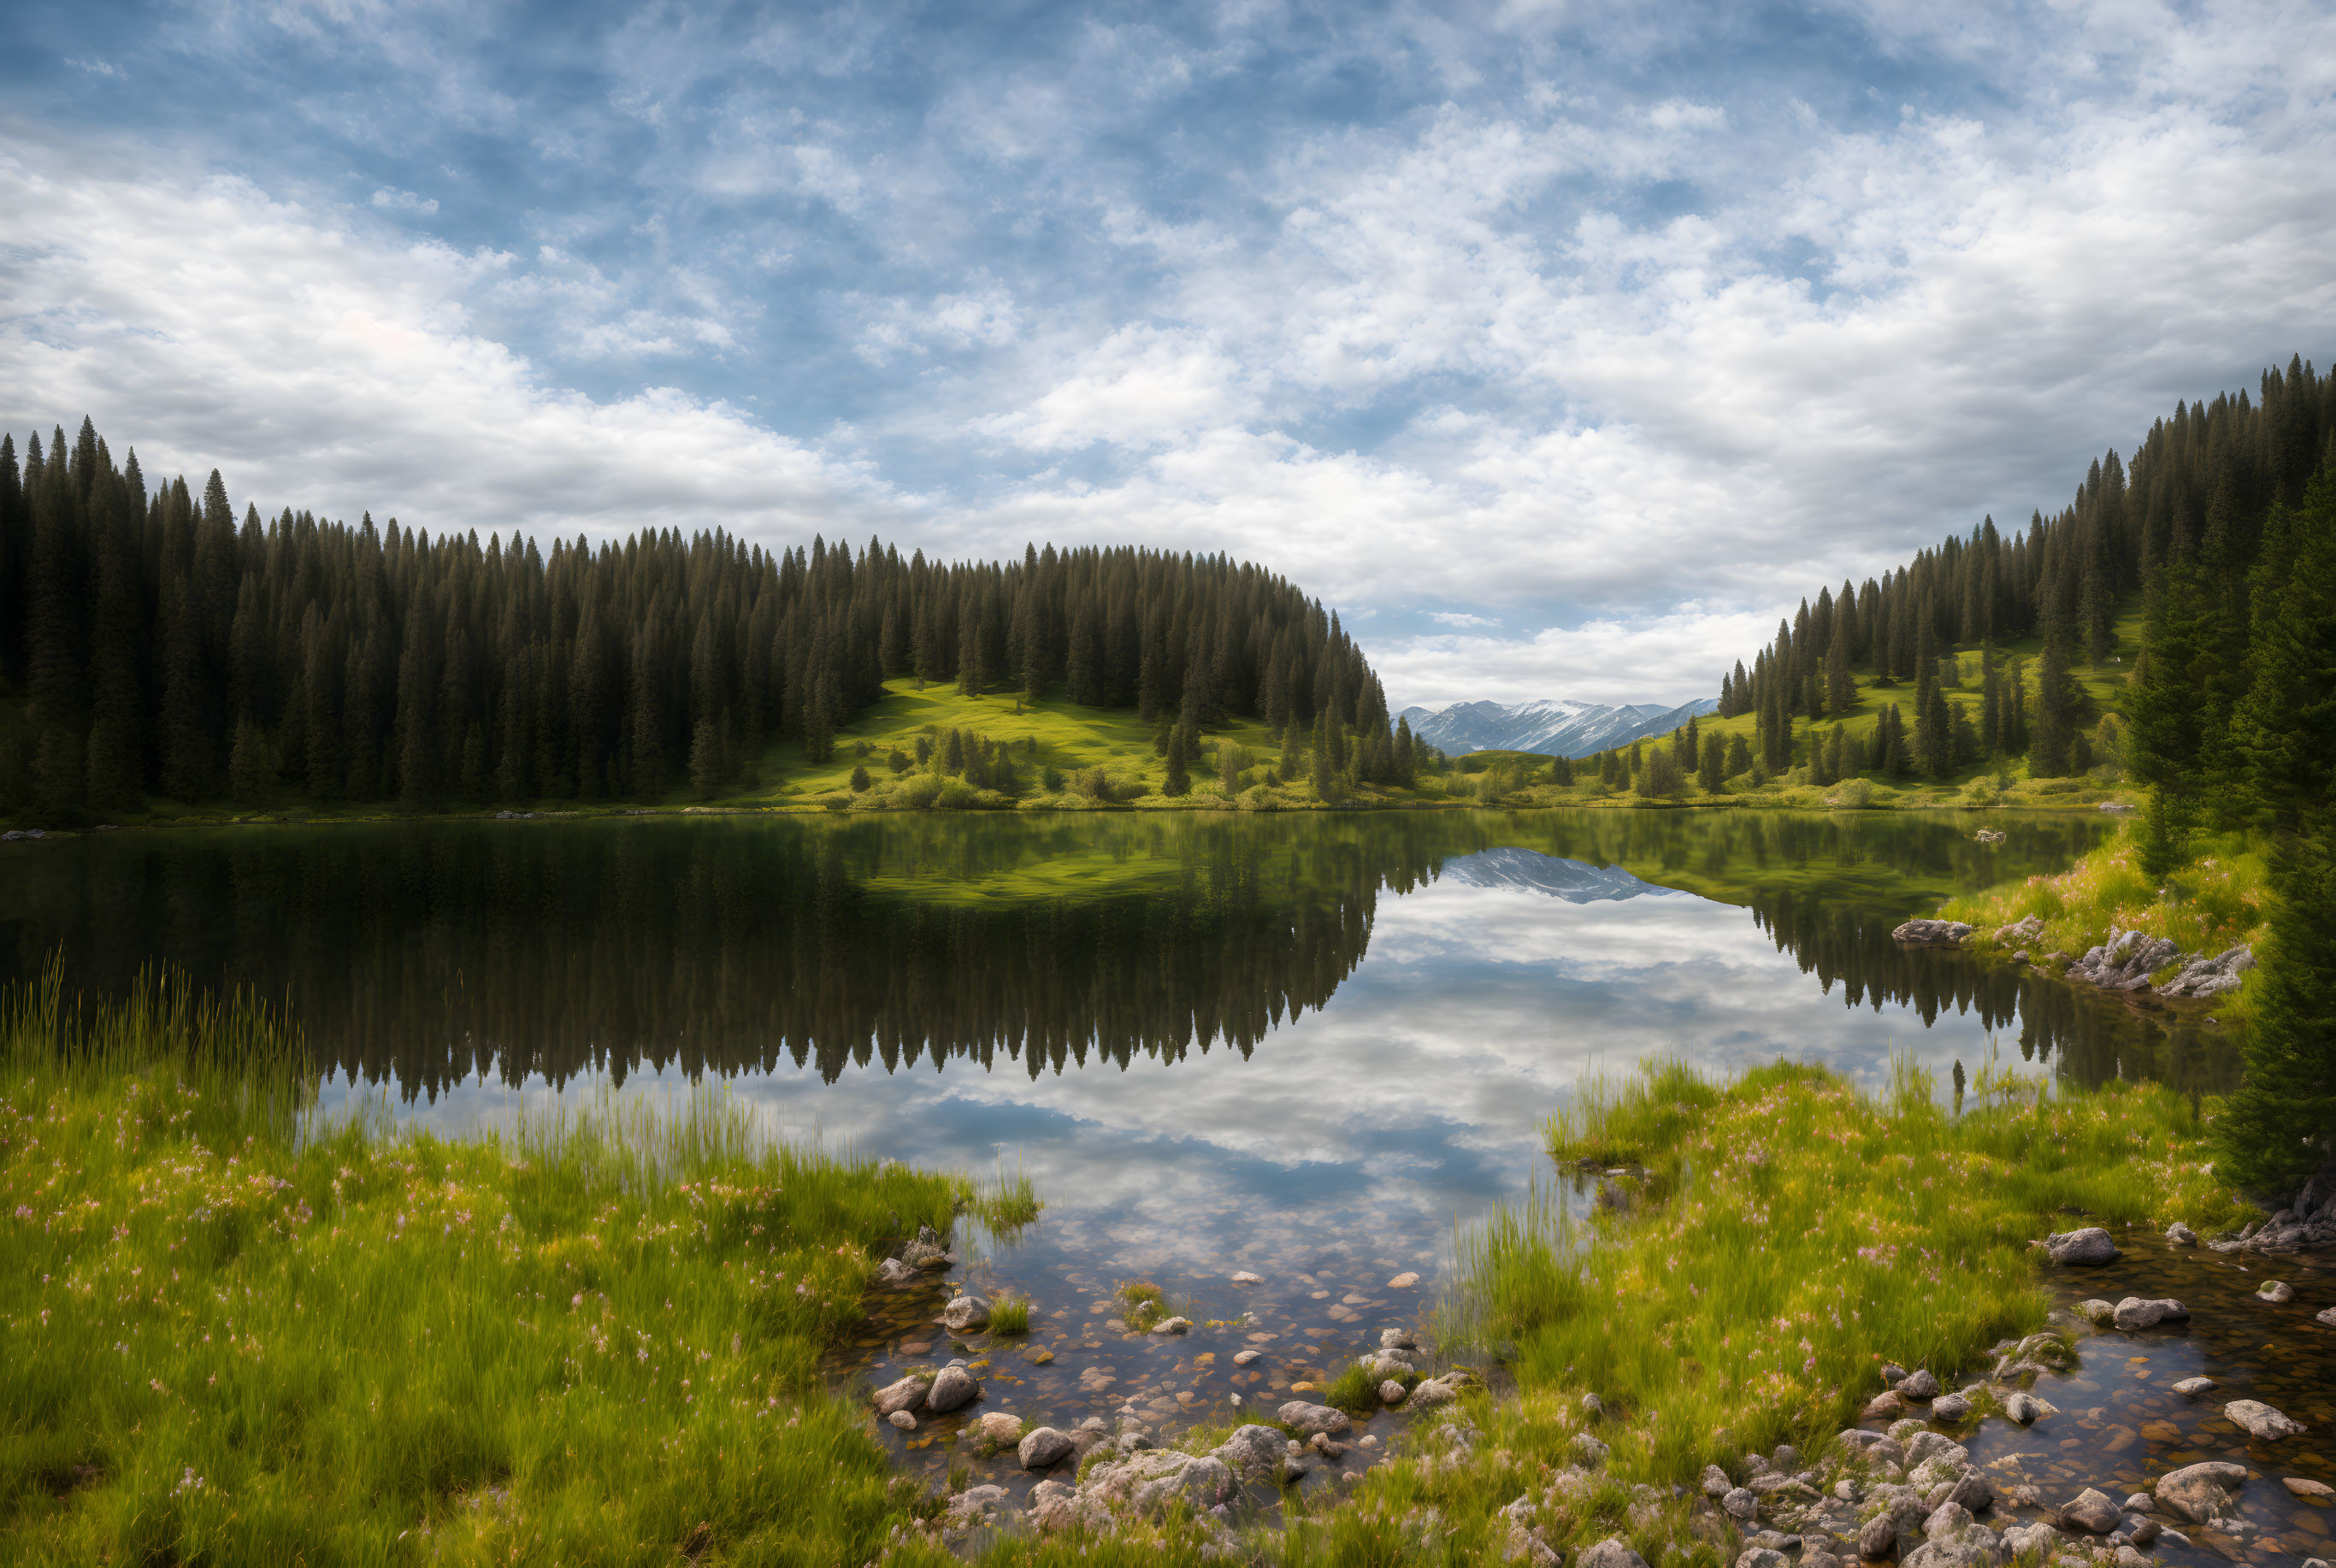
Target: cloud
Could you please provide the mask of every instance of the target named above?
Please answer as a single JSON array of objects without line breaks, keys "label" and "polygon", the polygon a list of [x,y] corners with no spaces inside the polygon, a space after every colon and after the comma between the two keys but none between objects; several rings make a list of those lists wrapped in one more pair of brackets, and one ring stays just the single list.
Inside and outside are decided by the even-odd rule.
[{"label": "cloud", "polygon": [[1429,612],[1429,618],[1444,625],[1464,628],[1499,626],[1499,618],[1485,618],[1465,612]]},{"label": "cloud", "polygon": [[1615,704],[1654,702],[1674,704],[1718,695],[1720,676],[1774,631],[1775,621],[1760,611],[1721,611],[1689,604],[1668,614],[1635,621],[1596,619],[1570,628],[1543,629],[1525,638],[1447,633],[1377,642],[1369,650],[1395,709],[1415,705],[1437,709],[1457,701],[1487,700],[1514,703],[1545,697]]},{"label": "cloud", "polygon": [[92,414],[119,450],[134,443],[150,476],[222,467],[237,497],[353,518],[365,510],[433,529],[605,533],[647,526],[714,527],[790,544],[815,531],[858,535],[900,521],[902,501],[855,462],[762,429],[735,408],[662,386],[601,400],[555,385],[510,348],[474,334],[458,298],[495,264],[433,244],[385,245],[234,180],[213,180],[191,190],[161,180],[50,177],[0,156],[0,199],[28,237],[9,256],[8,314],[0,326],[0,421],[20,432]]},{"label": "cloud", "polygon": [[371,206],[381,211],[433,215],[439,210],[439,202],[434,199],[425,199],[413,192],[382,188],[372,194]]}]

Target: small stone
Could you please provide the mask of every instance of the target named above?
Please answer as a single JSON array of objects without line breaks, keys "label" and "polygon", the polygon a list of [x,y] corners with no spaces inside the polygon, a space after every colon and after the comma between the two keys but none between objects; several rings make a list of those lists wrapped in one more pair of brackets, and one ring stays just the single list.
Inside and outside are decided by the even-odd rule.
[{"label": "small stone", "polygon": [[2223,1414],[2256,1437],[2270,1440],[2300,1435],[2309,1429],[2268,1405],[2251,1400],[2237,1400],[2224,1407]]},{"label": "small stone", "polygon": [[944,1307],[939,1321],[956,1334],[976,1330],[987,1322],[989,1310],[987,1300],[968,1292],[954,1298]]},{"label": "small stone", "polygon": [[2155,1499],[2149,1493],[2137,1492],[2128,1495],[2122,1505],[2127,1513],[2145,1513],[2154,1506]]},{"label": "small stone", "polygon": [[1932,919],[1920,919],[1907,921],[1895,928],[1891,933],[1893,940],[1904,945],[1957,947],[1972,933],[1973,928],[1965,922]]},{"label": "small stone", "polygon": [[2049,1235],[2044,1244],[2052,1263],[2067,1266],[2096,1266],[2112,1261],[2122,1254],[2107,1230],[2099,1227],[2089,1227],[2068,1232]]},{"label": "small stone", "polygon": [[1725,1512],[1740,1520],[1749,1521],[1757,1514],[1757,1499],[1752,1492],[1741,1487],[1733,1487],[1720,1498],[1720,1505]]},{"label": "small stone", "polygon": [[1377,1397],[1382,1404],[1391,1407],[1402,1405],[1409,1394],[1404,1384],[1397,1380],[1390,1378],[1379,1383],[1377,1389]]},{"label": "small stone", "polygon": [[1076,1441],[1068,1435],[1050,1427],[1042,1427],[1034,1429],[1021,1438],[1017,1450],[1018,1458],[1025,1469],[1036,1471],[1047,1468],[1071,1454],[1076,1446]]},{"label": "small stone", "polygon": [[1412,1271],[1405,1271],[1393,1277],[1387,1281],[1387,1288],[1393,1289],[1411,1289],[1418,1283],[1418,1275]]},{"label": "small stone", "polygon": [[1593,1392],[1585,1392],[1579,1403],[1580,1408],[1585,1416],[1592,1419],[1601,1418],[1604,1414],[1604,1406],[1599,1396]]},{"label": "small stone", "polygon": [[2323,1325],[2336,1328],[2336,1307],[2331,1307],[2321,1310],[2315,1315],[2315,1320]]},{"label": "small stone", "polygon": [[1943,1422],[1959,1422],[1968,1417],[1971,1408],[1971,1401],[1961,1393],[1942,1395],[1933,1401],[1931,1413],[1933,1420]]},{"label": "small stone", "polygon": [[2077,1303],[2076,1310],[2081,1317],[2097,1325],[2105,1325],[2113,1321],[2116,1310],[2114,1304],[2100,1299],[2089,1299]]},{"label": "small stone", "polygon": [[903,1431],[914,1431],[918,1425],[915,1417],[908,1409],[895,1409],[884,1417],[891,1425]]},{"label": "small stone", "polygon": [[912,1376],[900,1379],[877,1391],[874,1397],[874,1405],[878,1415],[889,1417],[894,1414],[912,1410],[926,1399],[928,1381]]},{"label": "small stone", "polygon": [[1151,1332],[1156,1335],[1182,1335],[1189,1332],[1192,1325],[1188,1319],[1180,1316],[1167,1319],[1153,1327]]},{"label": "small stone", "polygon": [[2059,1510],[2064,1524],[2090,1534],[2106,1535],[2117,1528],[2121,1520],[2121,1512],[2111,1499],[2097,1489],[2088,1488]]},{"label": "small stone", "polygon": [[2005,1398],[2003,1407],[2006,1415],[2012,1420],[2024,1426],[2058,1412],[2048,1402],[2024,1390],[2016,1390]]},{"label": "small stone", "polygon": [[2170,1225],[2166,1234],[2168,1243],[2178,1246],[2194,1247],[2199,1245],[2199,1239],[2195,1232],[2182,1221],[2177,1220]]},{"label": "small stone", "polygon": [[1786,1568],[1789,1561],[1780,1551],[1757,1545],[1747,1548],[1736,1558],[1735,1568]]},{"label": "small stone", "polygon": [[1584,1550],[1576,1560],[1576,1568],[1648,1568],[1644,1559],[1619,1539],[1611,1537]]},{"label": "small stone", "polygon": [[1233,1364],[1237,1366],[1246,1366],[1260,1359],[1262,1354],[1260,1350],[1251,1348],[1236,1352],[1232,1358]]},{"label": "small stone", "polygon": [[1030,1347],[1024,1353],[1023,1358],[1029,1365],[1041,1366],[1049,1364],[1056,1359],[1055,1352],[1043,1346]]},{"label": "small stone", "polygon": [[2282,1478],[2282,1485],[2296,1496],[2312,1498],[2336,1498],[2336,1488],[2316,1479],[2291,1476]]},{"label": "small stone", "polygon": [[1892,1514],[1885,1512],[1870,1518],[1860,1530],[1857,1545],[1859,1556],[1869,1561],[1879,1561],[1890,1556],[1897,1542],[1897,1521]]},{"label": "small stone", "polygon": [[1877,1395],[1864,1407],[1861,1412],[1861,1419],[1869,1420],[1894,1417],[1904,1408],[1904,1401],[1895,1390],[1889,1390]]},{"label": "small stone", "polygon": [[1016,1444],[1023,1435],[1023,1422],[1019,1417],[1005,1412],[993,1411],[981,1416],[975,1425],[975,1436],[979,1440],[1003,1446]]},{"label": "small stone", "polygon": [[1702,1472],[1699,1481],[1700,1488],[1707,1496],[1716,1499],[1725,1496],[1733,1487],[1733,1484],[1723,1470],[1715,1465],[1708,1465]]},{"label": "small stone", "polygon": [[2294,1291],[2292,1286],[2282,1281],[2267,1281],[2255,1292],[2259,1298],[2273,1304],[2286,1304],[2293,1300]]},{"label": "small stone", "polygon": [[1897,1384],[1896,1390],[1903,1398],[1914,1400],[1929,1400],[1936,1397],[1941,1389],[1937,1378],[1926,1369],[1915,1371]]},{"label": "small stone", "polygon": [[1309,1436],[1320,1435],[1346,1431],[1352,1426],[1349,1417],[1343,1412],[1333,1407],[1299,1401],[1290,1401],[1281,1406],[1277,1412],[1277,1418],[1284,1427]]},{"label": "small stone", "polygon": [[2187,1397],[2195,1398],[2216,1387],[2213,1379],[2201,1376],[2179,1380],[2169,1386],[2172,1391]]},{"label": "small stone", "polygon": [[1418,1348],[1416,1337],[1411,1330],[1397,1328],[1381,1330],[1380,1345],[1383,1349],[1395,1350],[1414,1350]]}]

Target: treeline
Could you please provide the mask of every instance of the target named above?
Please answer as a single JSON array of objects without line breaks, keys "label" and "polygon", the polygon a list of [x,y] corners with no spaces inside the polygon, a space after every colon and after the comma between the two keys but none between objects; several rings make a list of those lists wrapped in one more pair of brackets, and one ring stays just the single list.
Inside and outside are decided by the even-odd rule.
[{"label": "treeline", "polygon": [[[2243,580],[2259,554],[2273,507],[2295,508],[2336,427],[2336,376],[2321,375],[2299,357],[2263,374],[2258,396],[2218,394],[2211,403],[2183,404],[2155,425],[2127,463],[2114,449],[2094,463],[2067,507],[2006,533],[1988,517],[1967,538],[1952,536],[1893,572],[1806,600],[1747,670],[1740,661],[1722,678],[1721,715],[1755,714],[1759,759],[1772,772],[1793,763],[1796,722],[1843,717],[1858,704],[1855,671],[1869,672],[1871,685],[1916,687],[1897,724],[1906,735],[1901,771],[1942,775],[1992,757],[2028,756],[2031,776],[2063,777],[2091,765],[2087,731],[2095,716],[2070,669],[2115,657],[2116,616],[2173,563],[2214,559],[2230,581]],[[1963,681],[1952,648],[1981,649],[1981,720],[1962,734],[1942,694]],[[2031,668],[1997,659],[1996,647],[2035,637],[2043,643]]]},{"label": "treeline", "polygon": [[181,477],[149,490],[133,451],[120,464],[86,419],[76,439],[0,436],[0,687],[21,702],[0,704],[0,808],[57,813],[133,809],[150,794],[188,803],[276,795],[433,805],[550,798],[657,798],[687,782],[708,793],[753,780],[756,758],[772,740],[794,740],[814,763],[832,755],[832,736],[897,677],[1141,711],[1148,723],[1174,713],[1202,731],[1239,715],[1291,734],[1333,719],[1343,735],[1386,734],[1387,705],[1377,679],[1335,618],[1278,575],[1223,558],[1131,549],[1027,549],[1020,561],[940,563],[881,544],[767,550],[723,533],[647,531],[614,543],[443,533],[245,509],[239,521],[216,470],[198,495]]}]

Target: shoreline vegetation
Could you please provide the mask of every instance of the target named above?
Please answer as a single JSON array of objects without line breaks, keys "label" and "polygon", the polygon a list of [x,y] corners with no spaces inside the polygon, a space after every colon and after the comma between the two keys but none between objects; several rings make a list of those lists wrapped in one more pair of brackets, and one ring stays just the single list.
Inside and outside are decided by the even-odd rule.
[{"label": "shoreline vegetation", "polygon": [[669,1561],[720,1542],[723,1561],[862,1563],[918,1505],[850,1407],[824,1392],[820,1361],[898,1232],[994,1207],[1001,1225],[1027,1216],[1028,1193],[768,1140],[738,1103],[706,1090],[667,1110],[617,1099],[455,1139],[396,1129],[382,1109],[329,1121],[314,1115],[296,1030],[249,998],[202,1001],[166,976],[118,1000],[82,1008],[48,984],[14,989],[0,1009],[0,1221],[12,1263],[0,1279],[0,1534],[12,1559],[51,1561]]},{"label": "shoreline vegetation", "polygon": [[[165,978],[113,1004],[68,1005],[54,981],[12,993],[0,1018],[0,1218],[20,1266],[0,1279],[0,1540],[44,1560],[287,1560],[296,1548],[341,1560],[947,1563],[944,1498],[893,1474],[857,1405],[825,1392],[819,1366],[884,1257],[920,1226],[990,1212],[1002,1228],[1031,1217],[1030,1192],[765,1142],[734,1102],[706,1091],[666,1112],[613,1102],[458,1139],[398,1131],[377,1111],[326,1122],[307,1101],[297,1032],[248,998],[203,1002]],[[1882,1360],[1968,1371],[1990,1341],[2036,1330],[2046,1305],[2027,1244],[2072,1209],[2098,1222],[2225,1228],[2252,1212],[2210,1170],[2205,1108],[2156,1085],[2056,1096],[2047,1077],[1986,1064],[1951,1109],[1910,1066],[1874,1095],[1819,1069],[1776,1064],[1721,1086],[1673,1065],[1589,1083],[1548,1127],[1551,1183],[1460,1238],[1455,1284],[1435,1323],[1444,1357],[1502,1361],[1508,1376],[1419,1422],[1395,1457],[1333,1502],[1288,1505],[1283,1528],[1245,1530],[1174,1511],[993,1541],[984,1562],[1201,1563],[1230,1545],[1252,1561],[1367,1564],[1406,1541],[1453,1561],[1621,1538],[1650,1562],[1720,1568],[1737,1557],[1737,1527],[1698,1497],[1698,1476],[1789,1441],[1826,1475],[1865,1473],[1831,1437],[1878,1388]],[[1572,1179],[1601,1189],[1583,1220],[1559,1188]]]}]

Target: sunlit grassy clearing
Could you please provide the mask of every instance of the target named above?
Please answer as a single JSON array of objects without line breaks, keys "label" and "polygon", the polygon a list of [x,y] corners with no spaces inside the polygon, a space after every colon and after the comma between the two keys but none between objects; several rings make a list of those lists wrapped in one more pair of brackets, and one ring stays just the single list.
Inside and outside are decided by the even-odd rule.
[{"label": "sunlit grassy clearing", "polygon": [[735,1562],[862,1562],[908,1503],[856,1411],[820,1395],[817,1359],[827,1338],[857,1317],[874,1243],[922,1222],[943,1227],[971,1193],[962,1182],[769,1142],[734,1101],[702,1093],[669,1111],[617,1103],[462,1141],[394,1135],[378,1116],[328,1125],[296,1115],[295,1038],[250,1008],[194,1008],[174,989],[151,988],[77,1031],[91,1049],[60,1066],[55,993],[11,996],[0,1032],[0,1216],[10,1262],[0,1282],[0,1556],[49,1560],[402,1561],[423,1540],[435,1559],[669,1562],[688,1546]]}]

